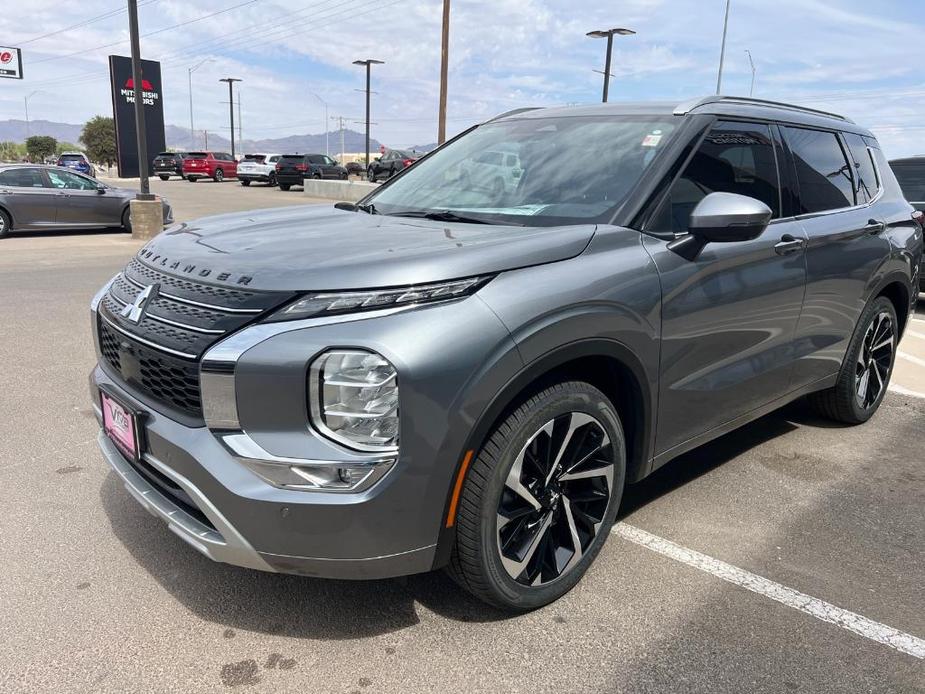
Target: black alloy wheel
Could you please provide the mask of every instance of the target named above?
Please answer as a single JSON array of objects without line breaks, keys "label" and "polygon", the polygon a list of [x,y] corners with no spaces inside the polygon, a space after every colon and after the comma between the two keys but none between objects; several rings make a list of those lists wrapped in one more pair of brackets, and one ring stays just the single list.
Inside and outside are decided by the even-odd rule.
[{"label": "black alloy wheel", "polygon": [[866,410],[879,400],[886,387],[894,359],[895,341],[894,321],[892,315],[885,310],[877,313],[869,324],[864,336],[861,348],[858,353],[855,366],[855,391],[858,405]]},{"label": "black alloy wheel", "polygon": [[6,212],[0,209],[0,239],[8,235],[11,228],[11,224],[9,216]]}]

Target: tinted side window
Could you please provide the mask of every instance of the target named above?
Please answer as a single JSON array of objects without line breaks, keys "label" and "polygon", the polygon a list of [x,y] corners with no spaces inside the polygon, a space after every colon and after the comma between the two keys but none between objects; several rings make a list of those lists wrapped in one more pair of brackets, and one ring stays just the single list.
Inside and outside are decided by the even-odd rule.
[{"label": "tinted side window", "polygon": [[877,196],[880,187],[877,172],[870,152],[863,138],[855,133],[843,133],[843,137],[854,160],[855,172],[855,187],[857,202],[861,204],[868,202]]},{"label": "tinted side window", "polygon": [[325,163],[323,156],[317,155],[312,155],[307,158],[309,163],[321,165]]},{"label": "tinted side window", "polygon": [[656,229],[660,231],[687,232],[690,215],[701,200],[712,192],[727,192],[748,196],[764,202],[772,211],[774,219],[780,217],[780,188],[776,159],[769,125],[720,121],[707,135],[679,178],[674,182],[656,220]]},{"label": "tinted side window", "polygon": [[836,134],[831,132],[792,127],[782,127],[793,156],[794,164],[799,189],[800,207],[798,213],[805,214],[850,207],[854,205],[853,181],[849,165]]},{"label": "tinted side window", "polygon": [[30,168],[15,168],[0,172],[0,186],[4,186],[34,188],[40,188],[45,187],[44,180],[39,170]]},{"label": "tinted side window", "polygon": [[925,159],[919,162],[910,162],[894,163],[890,165],[902,190],[903,194],[907,201],[914,202],[921,202],[925,201]]}]

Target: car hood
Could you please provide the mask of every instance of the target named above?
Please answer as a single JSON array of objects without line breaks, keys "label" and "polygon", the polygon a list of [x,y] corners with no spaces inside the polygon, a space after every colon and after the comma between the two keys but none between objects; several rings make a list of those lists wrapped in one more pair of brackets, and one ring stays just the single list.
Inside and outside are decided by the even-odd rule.
[{"label": "car hood", "polygon": [[491,273],[568,259],[581,253],[594,235],[595,225],[552,227],[527,227],[450,223],[337,210],[328,204],[254,211],[209,217],[171,227],[150,241],[137,255],[143,262],[169,273],[218,284],[270,290],[337,290],[410,285]]}]

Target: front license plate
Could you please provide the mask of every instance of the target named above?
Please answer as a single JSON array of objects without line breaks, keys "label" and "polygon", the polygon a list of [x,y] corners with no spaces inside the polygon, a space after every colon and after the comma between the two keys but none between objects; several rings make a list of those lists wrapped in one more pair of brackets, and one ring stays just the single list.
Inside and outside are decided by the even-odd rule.
[{"label": "front license plate", "polygon": [[106,392],[101,390],[100,394],[103,417],[103,428],[105,433],[121,452],[130,460],[138,461],[141,449],[141,440],[138,414],[118,401]]}]

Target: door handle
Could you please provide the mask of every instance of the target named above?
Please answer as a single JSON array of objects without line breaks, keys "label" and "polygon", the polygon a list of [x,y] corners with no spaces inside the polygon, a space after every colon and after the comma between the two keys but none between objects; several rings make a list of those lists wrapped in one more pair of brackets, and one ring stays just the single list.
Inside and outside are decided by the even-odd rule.
[{"label": "door handle", "polygon": [[884,222],[873,219],[869,219],[867,225],[863,229],[863,231],[871,235],[875,235],[881,233],[885,230],[886,226]]},{"label": "door handle", "polygon": [[796,238],[789,234],[784,234],[781,239],[774,247],[775,252],[779,255],[783,256],[798,252],[802,250],[806,243],[804,239]]}]

